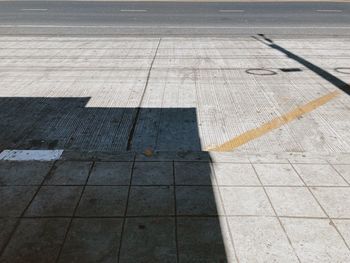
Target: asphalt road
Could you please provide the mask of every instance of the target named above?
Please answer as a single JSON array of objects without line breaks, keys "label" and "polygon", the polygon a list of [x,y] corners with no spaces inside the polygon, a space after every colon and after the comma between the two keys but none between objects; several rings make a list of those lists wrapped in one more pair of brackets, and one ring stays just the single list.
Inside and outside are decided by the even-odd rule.
[{"label": "asphalt road", "polygon": [[0,35],[118,35],[157,36],[161,35],[172,36],[220,36],[247,35],[263,33],[267,34],[292,36],[297,35],[313,36],[334,35],[346,36],[350,35],[350,3],[322,2],[317,3],[312,2],[279,3],[275,2],[265,3],[231,3],[217,2],[205,3],[143,2],[93,2],[47,1],[43,2],[29,1],[13,1],[9,2],[0,2]]}]

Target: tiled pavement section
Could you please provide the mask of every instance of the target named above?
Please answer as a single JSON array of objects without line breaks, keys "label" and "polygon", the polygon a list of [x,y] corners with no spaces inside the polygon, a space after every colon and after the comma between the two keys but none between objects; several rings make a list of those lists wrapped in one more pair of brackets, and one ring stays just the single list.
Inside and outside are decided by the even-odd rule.
[{"label": "tiled pavement section", "polygon": [[231,153],[157,153],[150,157],[130,153],[120,154],[64,154],[61,160],[54,162],[0,162],[0,234],[1,262],[202,262],[350,262],[350,182],[349,178],[350,154],[340,154],[329,156],[294,154],[272,155],[247,155]]}]

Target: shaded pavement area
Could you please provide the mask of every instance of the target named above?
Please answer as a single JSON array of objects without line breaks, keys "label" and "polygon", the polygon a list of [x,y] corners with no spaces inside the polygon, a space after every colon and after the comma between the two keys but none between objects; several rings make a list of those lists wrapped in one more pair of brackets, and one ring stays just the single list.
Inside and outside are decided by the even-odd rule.
[{"label": "shaded pavement area", "polygon": [[[0,213],[0,262],[272,262],[350,262],[350,178],[349,63],[349,39],[278,39],[266,44],[268,38],[202,39],[151,38],[147,39],[101,38],[34,38],[2,37],[0,52]],[[213,152],[205,150],[235,139],[243,140],[235,147],[226,152]],[[328,94],[336,94],[320,104],[315,103]],[[280,119],[285,121],[274,126],[268,122]],[[53,159],[39,158],[58,152]],[[260,127],[266,127],[260,135],[255,132]],[[35,155],[40,150],[45,155]]]}]

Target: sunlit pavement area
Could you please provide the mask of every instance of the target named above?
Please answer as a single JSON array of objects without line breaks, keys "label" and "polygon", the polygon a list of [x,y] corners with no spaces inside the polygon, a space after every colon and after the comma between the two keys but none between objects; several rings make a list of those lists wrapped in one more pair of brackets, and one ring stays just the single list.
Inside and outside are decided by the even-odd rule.
[{"label": "sunlit pavement area", "polygon": [[0,201],[0,262],[350,262],[350,40],[346,38],[280,38],[259,35],[245,38],[130,38],[0,37]]}]

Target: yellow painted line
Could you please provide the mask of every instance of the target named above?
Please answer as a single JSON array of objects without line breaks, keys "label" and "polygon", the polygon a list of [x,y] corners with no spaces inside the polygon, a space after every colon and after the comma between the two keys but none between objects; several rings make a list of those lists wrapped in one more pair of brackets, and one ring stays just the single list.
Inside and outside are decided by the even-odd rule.
[{"label": "yellow painted line", "polygon": [[230,151],[255,139],[271,131],[280,127],[285,124],[286,124],[303,115],[310,112],[328,102],[340,94],[340,91],[334,91],[327,94],[304,105],[299,106],[295,109],[264,124],[257,128],[248,131],[234,138],[219,146],[212,148],[208,149],[208,151],[217,151],[221,152]]}]

